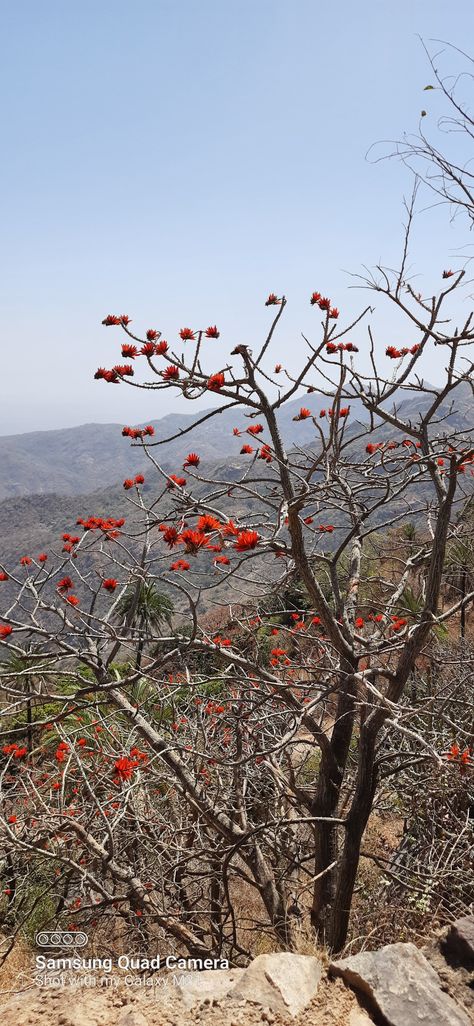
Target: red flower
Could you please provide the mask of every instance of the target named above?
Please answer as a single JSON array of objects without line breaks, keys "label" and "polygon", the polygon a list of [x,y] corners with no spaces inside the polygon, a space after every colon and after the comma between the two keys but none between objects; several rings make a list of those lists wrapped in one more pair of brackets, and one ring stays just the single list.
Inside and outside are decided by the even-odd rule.
[{"label": "red flower", "polygon": [[142,346],[139,352],[147,357],[152,357],[156,352],[156,345],[152,342],[145,342]]},{"label": "red flower", "polygon": [[322,408],[319,415],[321,419],[322,418],[326,417],[326,410]]},{"label": "red flower", "polygon": [[9,625],[0,625],[0,639],[3,639],[11,635],[13,631],[13,628]]},{"label": "red flower", "polygon": [[222,529],[222,534],[225,536],[238,536],[239,532],[232,520],[229,520]]},{"label": "red flower", "polygon": [[16,815],[13,814],[8,817],[8,823],[13,824],[17,823],[17,819]]},{"label": "red flower", "polygon": [[335,530],[333,525],[320,525],[318,529],[319,529],[319,532],[324,533],[331,533]]},{"label": "red flower", "polygon": [[195,340],[195,334],[192,329],[188,328],[184,328],[179,331],[180,336],[183,341]]},{"label": "red flower", "polygon": [[205,332],[205,336],[208,338],[214,338],[216,339],[220,337],[220,333],[218,330],[216,325],[212,326],[209,326]]},{"label": "red flower", "polygon": [[272,453],[270,447],[266,444],[262,446],[258,455],[258,458],[266,461],[267,463],[272,462]]},{"label": "red flower", "polygon": [[84,747],[87,743],[87,742],[86,738],[79,738],[77,741],[77,745],[81,747]]},{"label": "red flower", "polygon": [[278,363],[275,365],[274,372],[276,374],[280,373],[282,369],[282,365]]},{"label": "red flower", "polygon": [[451,270],[444,270],[442,274],[442,277],[443,279],[447,279],[454,275],[454,272]]},{"label": "red flower", "polygon": [[248,444],[246,444],[241,448],[240,453],[243,454],[252,454],[254,450],[253,451],[253,447]]},{"label": "red flower", "polygon": [[310,301],[311,305],[319,305],[320,302],[322,298],[321,294],[318,292],[314,292],[311,297]]},{"label": "red flower", "polygon": [[213,516],[209,514],[204,514],[199,517],[196,526],[199,531],[211,531],[220,530],[221,526],[220,522]]},{"label": "red flower", "polygon": [[390,357],[391,359],[395,359],[399,358],[403,355],[402,354],[400,350],[393,346],[388,346],[386,349],[386,355]]},{"label": "red flower", "polygon": [[332,319],[337,319],[339,316],[339,310],[334,307],[329,309],[329,318]]},{"label": "red flower", "polygon": [[186,560],[180,559],[173,563],[169,568],[173,571],[182,571],[190,569],[190,564]]},{"label": "red flower", "polygon": [[129,376],[133,376],[134,372],[133,368],[131,364],[125,364],[121,365],[115,365],[113,369],[114,372],[121,377]]},{"label": "red flower", "polygon": [[183,465],[183,469],[189,466],[193,466],[197,467],[200,463],[200,456],[193,452],[188,454]]},{"label": "red flower", "polygon": [[116,588],[118,583],[116,579],[112,578],[107,578],[102,582],[102,587],[109,592],[113,592]]},{"label": "red flower", "polygon": [[108,315],[102,322],[103,325],[108,326],[116,326],[121,324],[121,318],[114,315]]},{"label": "red flower", "polygon": [[224,555],[220,556],[217,556],[213,563],[216,565],[220,564],[225,565],[229,565],[230,561],[228,557]]},{"label": "red flower", "polygon": [[165,355],[168,350],[168,344],[166,340],[161,341],[155,345],[155,351],[156,355]]},{"label": "red flower", "polygon": [[19,561],[21,565],[26,566],[31,565],[32,561],[32,559],[28,556],[22,556]]},{"label": "red flower", "polygon": [[281,302],[274,293],[270,293],[267,299],[265,304],[266,306],[275,305],[279,305]]},{"label": "red flower", "polygon": [[9,579],[7,574],[4,572],[0,572],[0,581],[5,581]]},{"label": "red flower", "polygon": [[361,629],[364,625],[364,619],[360,616],[355,619],[355,626],[357,629]]},{"label": "red flower", "polygon": [[71,589],[73,585],[71,578],[68,576],[66,576],[58,582],[57,587],[58,591],[65,592]]},{"label": "red flower", "polygon": [[138,350],[136,346],[132,344],[122,344],[121,353],[122,357],[128,359],[134,359],[138,354]]},{"label": "red flower", "polygon": [[312,416],[311,411],[305,407],[301,407],[299,413],[299,414],[294,417],[293,416],[293,421],[301,421],[308,418]]},{"label": "red flower", "polygon": [[134,480],[136,485],[143,484],[145,481],[144,475],[142,474],[137,474]]},{"label": "red flower", "polygon": [[199,531],[187,528],[182,532],[179,539],[185,546],[187,552],[196,553],[201,548],[208,546],[208,540],[206,535]]},{"label": "red flower", "polygon": [[170,549],[178,544],[179,536],[178,532],[176,528],[171,526],[164,530],[163,535],[163,539]]},{"label": "red flower", "polygon": [[327,354],[331,355],[337,352],[339,347],[335,344],[331,342],[328,342],[326,346],[326,350]]},{"label": "red flower", "polygon": [[95,372],[94,377],[97,380],[102,379],[110,383],[118,383],[119,379],[117,374],[115,370],[107,370],[103,368],[100,368]]},{"label": "red flower", "polygon": [[160,332],[159,332],[154,329],[148,329],[146,333],[146,338],[147,336],[148,341],[154,341],[158,339],[160,335]]},{"label": "red flower", "polygon": [[130,489],[134,486],[134,482],[135,483],[133,479],[125,479],[123,483],[123,487],[126,491]]},{"label": "red flower", "polygon": [[350,407],[341,407],[339,411],[339,416],[340,418],[344,418],[348,416],[350,412]]},{"label": "red flower", "polygon": [[247,433],[253,436],[255,436],[263,432],[264,431],[264,427],[263,425],[258,423],[259,424],[252,425],[247,428]]},{"label": "red flower", "polygon": [[136,767],[134,762],[127,757],[123,756],[115,761],[114,765],[117,775],[120,780],[125,781],[131,778],[134,770]]},{"label": "red flower", "polygon": [[79,600],[76,595],[71,595],[66,598],[67,602],[73,606],[78,606],[79,604]]},{"label": "red flower", "polygon": [[255,530],[244,530],[238,533],[237,541],[235,542],[234,547],[237,551],[247,551],[255,548],[261,538]]},{"label": "red flower", "polygon": [[326,297],[323,297],[319,300],[318,304],[319,308],[323,311],[324,310],[330,311],[330,299]]},{"label": "red flower", "polygon": [[177,476],[178,475],[171,474],[169,476],[169,480],[167,484],[167,488],[172,489],[176,485],[183,488],[186,484],[186,478]]},{"label": "red flower", "polygon": [[40,553],[38,557],[38,562],[39,562],[43,563],[47,561],[48,557],[46,553]]},{"label": "red flower", "polygon": [[207,389],[215,392],[219,392],[225,383],[224,374],[221,372],[214,374],[208,379],[207,385]]},{"label": "red flower", "polygon": [[175,380],[179,379],[180,373],[179,368],[174,365],[168,365],[162,373],[163,379],[168,381],[171,380]]}]

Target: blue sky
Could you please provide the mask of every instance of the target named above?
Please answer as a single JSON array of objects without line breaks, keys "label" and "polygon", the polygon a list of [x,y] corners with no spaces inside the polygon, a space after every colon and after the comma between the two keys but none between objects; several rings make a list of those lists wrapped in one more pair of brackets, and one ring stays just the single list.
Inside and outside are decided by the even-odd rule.
[{"label": "blue sky", "polygon": [[[398,163],[367,163],[366,152],[372,143],[416,130],[421,108],[434,106],[435,96],[422,90],[431,78],[417,33],[463,45],[474,29],[473,4],[460,0],[454,12],[440,0],[324,4],[305,0],[134,0],[82,0],[78,3],[20,0],[2,6],[3,159],[1,172],[2,266],[1,284],[3,368],[9,367],[0,384],[0,433],[75,425],[88,421],[140,422],[177,408],[174,400],[93,381],[95,367],[118,361],[118,337],[99,323],[108,312],[127,312],[138,328],[157,327],[173,342],[181,325],[219,324],[225,349],[243,341],[256,346],[269,320],[263,301],[270,290],[290,299],[274,356],[291,366],[299,351],[301,329],[317,337],[317,319],[307,300],[314,288],[328,294],[348,316],[368,301],[365,295],[350,289],[347,273],[380,261],[392,265],[401,249],[402,196],[410,190],[410,177]],[[442,211],[419,216],[412,261],[429,289],[466,238]],[[375,316],[381,347],[400,340],[391,313],[381,310]],[[441,368],[429,367],[432,380]]]}]

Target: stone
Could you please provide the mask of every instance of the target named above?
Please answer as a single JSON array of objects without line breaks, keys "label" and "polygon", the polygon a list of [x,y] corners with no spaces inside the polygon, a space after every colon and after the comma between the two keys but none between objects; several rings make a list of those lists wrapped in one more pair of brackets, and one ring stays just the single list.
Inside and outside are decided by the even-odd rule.
[{"label": "stone", "polygon": [[474,915],[470,915],[457,920],[450,927],[443,946],[448,956],[453,957],[456,962],[469,969],[474,968]]},{"label": "stone", "polygon": [[442,990],[438,975],[418,949],[412,943],[397,943],[373,952],[368,951],[331,963],[330,971],[333,975],[340,976],[354,989],[365,995],[368,1000],[369,1009],[385,1019],[387,1026],[463,1026],[472,1026],[464,1010],[448,995]]},{"label": "stone", "polygon": [[117,1020],[117,1026],[148,1026],[148,1021],[141,1011],[128,1008],[125,1008],[120,1014]]},{"label": "stone", "polygon": [[315,957],[284,952],[258,955],[245,970],[228,995],[230,999],[243,999],[285,1016],[296,1016],[309,1004],[317,991],[322,972],[321,962]]},{"label": "stone", "polygon": [[183,1002],[188,1009],[196,1005],[209,1006],[214,1001],[226,996],[246,970],[237,968],[228,970],[211,970],[195,971],[179,974],[177,981],[177,990]]},{"label": "stone", "polygon": [[353,1008],[350,1013],[348,1022],[348,1026],[374,1026],[373,1021],[363,1009],[359,1008]]}]

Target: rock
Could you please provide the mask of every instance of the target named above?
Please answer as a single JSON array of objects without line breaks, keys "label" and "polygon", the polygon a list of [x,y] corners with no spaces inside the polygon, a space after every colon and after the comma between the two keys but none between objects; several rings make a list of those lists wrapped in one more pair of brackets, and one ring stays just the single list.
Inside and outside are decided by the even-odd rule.
[{"label": "rock", "polygon": [[466,1014],[441,988],[439,977],[418,949],[412,943],[397,943],[373,952],[365,952],[331,963],[330,972],[341,977],[351,986],[366,995],[375,1012],[384,1017],[388,1026],[467,1026],[472,1026]]},{"label": "rock", "polygon": [[214,1001],[226,996],[246,970],[240,969],[231,969],[229,970],[209,970],[181,973],[178,978],[177,989],[186,1007],[191,1008],[196,1005],[209,1005]]},{"label": "rock", "polygon": [[244,970],[239,980],[228,994],[230,999],[244,999],[281,1014],[295,1016],[307,1006],[316,993],[322,973],[321,964],[317,957],[281,952],[260,955]]},{"label": "rock", "polygon": [[350,1013],[348,1022],[348,1026],[374,1026],[373,1021],[363,1009],[359,1008],[353,1008]]},{"label": "rock", "polygon": [[474,967],[474,915],[470,915],[457,920],[450,927],[444,943],[443,947],[447,954],[452,957],[464,967],[469,969]]},{"label": "rock", "polygon": [[126,1007],[120,1014],[117,1020],[117,1026],[148,1026],[148,1021],[143,1014],[138,1010],[134,1010]]}]

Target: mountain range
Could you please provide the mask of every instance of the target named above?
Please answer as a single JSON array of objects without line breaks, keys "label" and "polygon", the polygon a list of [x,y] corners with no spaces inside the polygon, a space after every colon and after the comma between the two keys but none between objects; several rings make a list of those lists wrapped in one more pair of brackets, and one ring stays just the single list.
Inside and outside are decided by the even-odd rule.
[{"label": "mountain range", "polygon": [[[0,501],[8,497],[46,494],[81,495],[116,484],[144,469],[148,464],[139,444],[131,445],[128,439],[121,436],[122,425],[93,423],[72,428],[4,436],[0,438]],[[240,450],[240,443],[233,433],[234,426],[243,431],[251,422],[241,410],[226,409],[209,418],[210,410],[189,414],[171,414],[148,422],[154,427],[153,443],[160,443],[165,439],[173,439],[152,447],[153,455],[166,470],[178,470],[189,451],[197,451],[202,462],[236,458]],[[294,445],[305,447],[315,440],[315,432],[311,419],[295,423],[294,418],[303,404],[316,415],[332,401],[318,392],[286,403],[277,413],[282,437],[287,447]],[[471,391],[467,385],[462,385],[456,390],[456,410],[445,404],[441,411],[453,430],[468,430],[473,424]],[[415,392],[400,404],[399,409],[405,420],[416,420],[420,412],[430,401],[431,397]],[[351,411],[349,423],[354,431],[356,422],[365,422],[368,418],[360,400],[355,397],[350,403]],[[378,433],[382,438],[387,429],[382,425]],[[202,421],[194,430],[189,431],[196,420]]]},{"label": "mountain range", "polygon": [[[122,486],[123,479],[144,470],[149,476],[150,466],[141,448],[122,436],[122,426],[115,424],[87,424],[75,428],[0,437],[0,561],[16,563],[20,555],[56,546],[63,531],[73,529],[77,516],[100,515],[127,516],[130,523],[130,506]],[[151,422],[155,431],[153,443],[169,438],[173,439],[151,449],[153,456],[168,473],[179,472],[187,454],[193,451],[199,453],[204,476],[238,476],[242,439],[233,434],[234,426],[243,431],[254,421],[247,419],[241,410],[228,409],[206,419],[210,411],[191,414],[171,414]],[[316,392],[288,403],[279,410],[278,417],[282,437],[287,447],[298,445],[302,450],[315,443],[315,430],[311,419],[294,422],[301,405],[307,405],[316,416],[331,401]],[[438,413],[439,429],[469,433],[473,424],[471,388],[466,384],[457,388],[455,409],[451,403],[442,405]],[[398,408],[405,421],[415,422],[432,397],[419,393],[409,394]],[[358,426],[368,419],[359,398],[351,401],[350,431],[358,435]],[[390,425],[380,422],[371,435],[371,442],[398,435]],[[202,422],[192,431],[188,430],[197,418]]]}]

